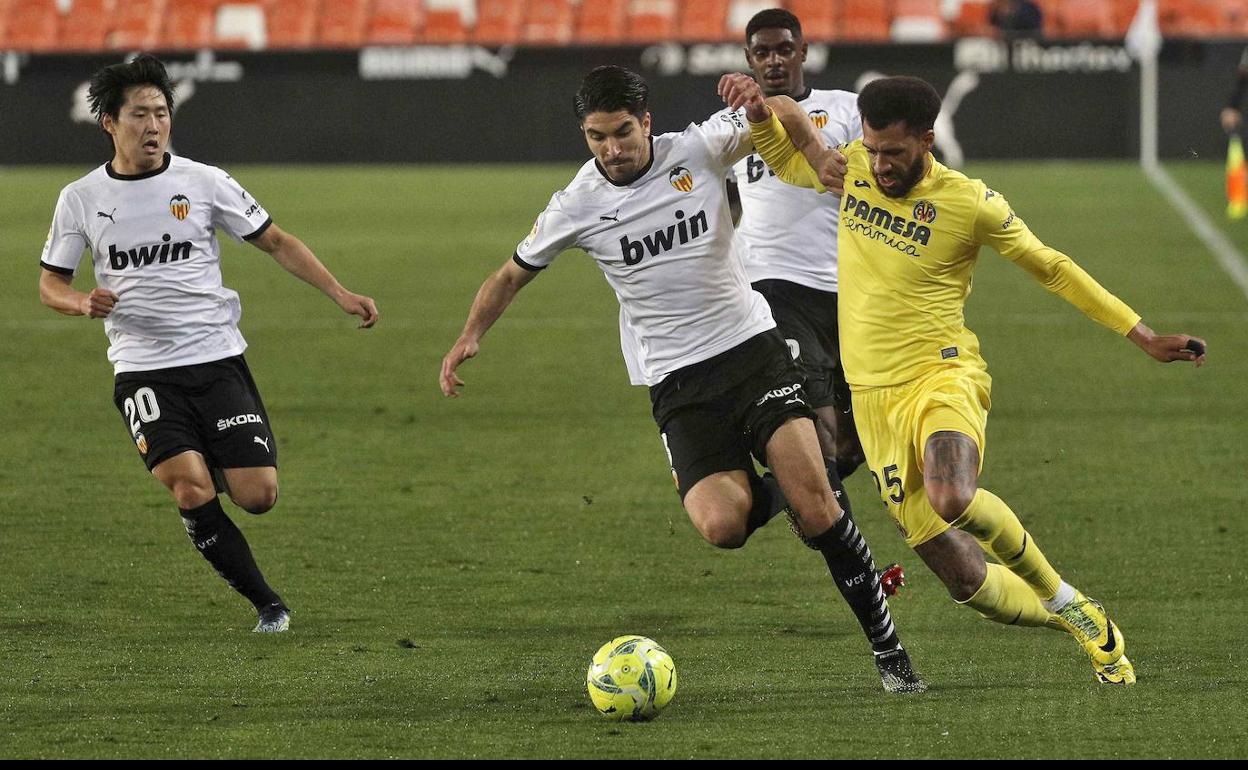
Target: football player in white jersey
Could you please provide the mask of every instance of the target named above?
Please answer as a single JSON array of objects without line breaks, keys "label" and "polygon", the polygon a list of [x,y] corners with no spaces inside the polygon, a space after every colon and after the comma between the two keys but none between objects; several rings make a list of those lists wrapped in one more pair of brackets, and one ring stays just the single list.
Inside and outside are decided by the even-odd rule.
[{"label": "football player in white jersey", "polygon": [[[235,504],[256,515],[273,508],[278,492],[275,440],[261,399],[242,354],[247,344],[236,326],[241,312],[238,295],[222,286],[216,228],[268,252],[284,269],[323,291],[344,311],[362,318],[361,327],[371,327],[379,316],[373,299],[345,290],[302,242],[275,226],[263,207],[224,171],[168,154],[174,87],[161,61],[145,53],[129,62],[105,67],[92,76],[89,92],[93,112],[114,143],[114,159],[62,189],[41,260],[40,295],[42,303],[63,314],[103,320],[115,373],[114,399],[138,451],[151,473],[172,492],[190,540],[232,588],[252,602],[259,616],[255,632],[281,632],[289,627],[289,608],[264,579],[243,536],[221,507],[217,490],[227,492]],[[72,289],[73,278],[85,249],[91,250],[96,286],[88,294]]]},{"label": "football player in white jersey", "polygon": [[[592,157],[565,189],[556,192],[515,254],[480,286],[462,333],[443,359],[439,383],[446,397],[457,396],[459,365],[478,353],[481,338],[524,286],[566,249],[579,246],[595,260],[619,299],[621,346],[632,383],[649,386],[653,409],[680,497],[696,529],[717,548],[736,548],[787,504],[802,541],[823,555],[834,577],[846,559],[869,565],[870,552],[851,518],[844,517],[828,483],[802,379],[761,295],[751,289],[736,248],[724,179],[730,166],[753,150],[747,124],[731,112],[678,132],[652,137],[647,85],[639,76],[618,66],[598,67],[585,78],[573,104]],[[885,598],[877,583],[872,602],[872,635],[887,643],[884,653],[875,657],[885,689],[893,693],[925,690],[899,642]],[[770,467],[775,477],[757,475],[754,457]]]}]

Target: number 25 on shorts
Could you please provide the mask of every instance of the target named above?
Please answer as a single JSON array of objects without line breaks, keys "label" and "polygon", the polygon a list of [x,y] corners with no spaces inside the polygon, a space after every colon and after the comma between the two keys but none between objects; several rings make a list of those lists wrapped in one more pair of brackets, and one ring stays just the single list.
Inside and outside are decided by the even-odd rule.
[{"label": "number 25 on shorts", "polygon": [[888,489],[888,499],[895,504],[901,504],[905,498],[902,481],[897,474],[898,468],[897,463],[882,468],[882,476],[874,470],[869,471],[882,498],[885,493],[885,485]]}]

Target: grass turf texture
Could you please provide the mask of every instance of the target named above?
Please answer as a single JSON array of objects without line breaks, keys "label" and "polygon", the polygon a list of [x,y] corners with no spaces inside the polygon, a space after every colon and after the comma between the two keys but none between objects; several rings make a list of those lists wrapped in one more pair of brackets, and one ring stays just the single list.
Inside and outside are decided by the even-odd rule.
[{"label": "grass turf texture", "polygon": [[[259,520],[230,507],[268,576],[295,609],[292,632],[274,638],[249,633],[255,617],[189,546],[168,494],[146,474],[111,401],[112,379],[99,322],[57,316],[37,303],[37,261],[58,189],[83,169],[7,169],[0,176],[5,209],[0,255],[0,351],[5,439],[0,445],[0,757],[477,757],[1038,757],[1245,756],[1244,581],[1248,351],[1248,302],[1136,169],[1127,165],[979,165],[969,169],[1003,192],[1046,242],[1066,251],[1162,331],[1191,331],[1209,339],[1207,367],[1161,366],[1080,315],[1004,260],[985,252],[967,312],[996,379],[984,483],[1013,505],[1064,576],[1104,602],[1124,629],[1141,681],[1129,691],[1099,687],[1077,645],[1052,631],[998,627],[953,604],[892,528],[864,470],[849,479],[858,519],[880,562],[904,561],[913,585],[892,605],[902,636],[933,690],[919,698],[884,695],[854,620],[832,588],[821,561],[775,523],[735,553],[702,543],[677,503],[644,389],[629,388],[618,350],[615,301],[594,265],[573,251],[527,288],[463,370],[465,397],[447,402],[437,392],[436,373],[482,278],[506,259],[570,167],[350,168],[230,168],[284,228],[302,237],[348,286],[378,299],[383,319],[368,333],[254,248],[224,244],[225,283],[242,294],[250,359],[281,444],[281,502]],[[671,708],[649,725],[609,724],[592,710],[582,682],[593,650],[623,633],[651,635],[673,653],[682,683]],[[1175,173],[1221,222],[1218,166],[1180,166]],[[1248,223],[1227,229],[1248,249]]]}]

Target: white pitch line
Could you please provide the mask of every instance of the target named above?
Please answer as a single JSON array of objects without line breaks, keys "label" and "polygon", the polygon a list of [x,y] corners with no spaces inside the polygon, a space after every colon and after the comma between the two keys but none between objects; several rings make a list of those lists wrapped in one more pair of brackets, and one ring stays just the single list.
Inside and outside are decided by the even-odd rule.
[{"label": "white pitch line", "polygon": [[1211,222],[1205,213],[1160,165],[1144,165],[1144,171],[1154,185],[1182,214],[1193,231],[1213,254],[1223,269],[1248,299],[1248,265],[1243,254],[1235,247],[1221,230]]}]

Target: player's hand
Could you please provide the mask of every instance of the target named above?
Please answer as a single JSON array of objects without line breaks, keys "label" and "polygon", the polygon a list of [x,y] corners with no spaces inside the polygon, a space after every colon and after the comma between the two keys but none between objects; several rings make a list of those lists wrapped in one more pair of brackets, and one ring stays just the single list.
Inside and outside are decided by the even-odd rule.
[{"label": "player's hand", "polygon": [[830,148],[823,154],[821,162],[815,168],[821,183],[829,191],[837,195],[842,195],[844,191],[844,181],[848,169],[846,156],[835,148]]},{"label": "player's hand", "polygon": [[371,328],[379,318],[379,312],[373,299],[369,297],[349,292],[345,292],[336,302],[345,313],[359,316],[362,320],[358,328]]},{"label": "player's hand", "polygon": [[82,314],[94,318],[105,318],[111,313],[120,297],[114,292],[97,287],[84,297],[80,307]]},{"label": "player's hand", "polygon": [[448,397],[458,397],[457,388],[463,386],[463,382],[456,373],[456,369],[466,360],[476,356],[479,351],[479,343],[460,337],[443,359],[440,376],[440,384],[443,394]]},{"label": "player's hand", "polygon": [[1232,133],[1238,129],[1242,122],[1242,114],[1240,110],[1232,107],[1225,107],[1220,114],[1220,120],[1223,130],[1228,134]]},{"label": "player's hand", "polygon": [[735,111],[744,107],[748,121],[755,123],[766,121],[770,115],[770,110],[765,103],[764,96],[757,82],[751,77],[742,73],[730,73],[722,76],[717,89],[719,95],[730,109]]},{"label": "player's hand", "polygon": [[1207,345],[1203,339],[1186,334],[1164,335],[1156,334],[1141,322],[1128,334],[1128,338],[1140,347],[1153,358],[1164,363],[1176,361],[1186,361],[1193,362],[1199,367],[1206,361]]}]

